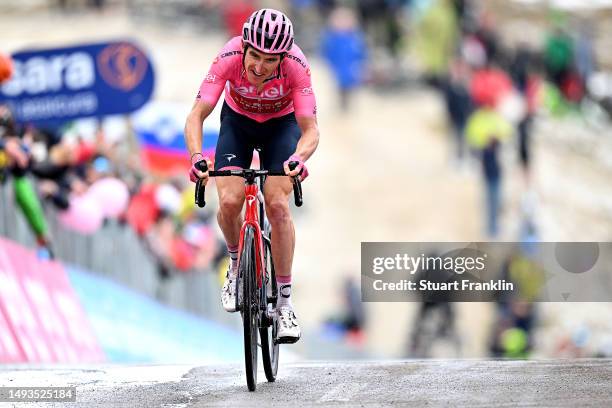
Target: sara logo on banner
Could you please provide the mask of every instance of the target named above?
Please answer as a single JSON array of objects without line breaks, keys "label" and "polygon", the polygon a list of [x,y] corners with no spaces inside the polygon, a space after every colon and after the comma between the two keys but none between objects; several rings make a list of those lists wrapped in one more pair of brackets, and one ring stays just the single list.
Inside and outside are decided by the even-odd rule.
[{"label": "sara logo on banner", "polygon": [[25,51],[13,54],[14,70],[13,78],[0,87],[0,103],[4,102],[9,104],[18,120],[22,122],[60,122],[84,117],[99,116],[130,113],[142,107],[151,97],[154,85],[154,71],[150,61],[142,50],[131,42],[118,42],[94,44],[47,50]]},{"label": "sara logo on banner", "polygon": [[128,92],[132,90],[142,82],[149,66],[148,60],[144,53],[131,44],[124,43],[122,44],[110,45],[104,48],[97,58],[98,68],[103,79],[110,85],[118,89]]}]

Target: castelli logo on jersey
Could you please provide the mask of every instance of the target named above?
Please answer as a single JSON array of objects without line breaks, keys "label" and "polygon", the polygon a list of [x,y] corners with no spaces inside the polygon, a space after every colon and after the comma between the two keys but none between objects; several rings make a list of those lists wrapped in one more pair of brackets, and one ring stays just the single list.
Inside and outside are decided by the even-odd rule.
[{"label": "castelli logo on jersey", "polygon": [[216,75],[214,75],[209,73],[205,76],[204,81],[210,83],[214,83],[216,79]]},{"label": "castelli logo on jersey", "polygon": [[307,68],[307,65],[299,58],[293,55],[289,54],[285,57],[293,60],[302,66],[303,68]]},{"label": "castelli logo on jersey", "polygon": [[301,93],[305,95],[309,95],[313,94],[313,90],[312,87],[306,87],[301,90]]},{"label": "castelli logo on jersey", "polygon": [[230,51],[220,55],[220,58],[224,58],[236,55],[241,55],[243,51],[237,50],[233,51]]},{"label": "castelli logo on jersey", "polygon": [[[278,86],[278,87],[274,86],[267,89],[261,92],[259,96],[266,98],[276,98],[280,97],[285,96],[284,88],[282,84]],[[244,96],[250,96],[257,93],[255,86],[241,86],[235,88],[236,92]]]}]

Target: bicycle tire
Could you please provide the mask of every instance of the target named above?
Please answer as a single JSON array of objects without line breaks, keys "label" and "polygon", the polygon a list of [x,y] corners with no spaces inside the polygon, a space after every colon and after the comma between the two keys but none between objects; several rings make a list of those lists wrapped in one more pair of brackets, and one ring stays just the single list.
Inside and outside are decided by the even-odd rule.
[{"label": "bicycle tire", "polygon": [[[259,330],[262,353],[262,360],[265,374],[268,382],[274,382],[278,371],[279,355],[280,348],[278,343],[275,341],[278,328],[278,320],[274,316],[271,321],[267,318],[265,324]],[[276,284],[270,245],[268,241],[264,241],[264,249],[266,257],[266,267],[268,274],[270,288],[275,288]],[[271,291],[276,292],[274,289]]]},{"label": "bicycle tire", "polygon": [[257,293],[255,256],[254,233],[253,227],[247,226],[244,236],[243,248],[240,261],[240,273],[242,281],[243,296],[242,299],[243,302],[241,310],[243,322],[244,351],[245,355],[245,368],[247,384],[249,391],[255,391],[257,382],[258,326],[259,305]]}]

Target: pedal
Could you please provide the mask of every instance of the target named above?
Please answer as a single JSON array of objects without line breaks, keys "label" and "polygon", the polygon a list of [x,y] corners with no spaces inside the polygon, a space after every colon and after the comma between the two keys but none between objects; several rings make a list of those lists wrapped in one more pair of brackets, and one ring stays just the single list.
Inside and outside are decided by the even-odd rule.
[{"label": "pedal", "polygon": [[266,310],[266,314],[268,318],[272,320],[274,318],[278,317],[276,308],[271,307],[268,303],[268,309]]},{"label": "pedal", "polygon": [[283,338],[279,338],[275,339],[274,343],[277,344],[293,344],[297,342],[300,338],[301,337],[281,337]]}]

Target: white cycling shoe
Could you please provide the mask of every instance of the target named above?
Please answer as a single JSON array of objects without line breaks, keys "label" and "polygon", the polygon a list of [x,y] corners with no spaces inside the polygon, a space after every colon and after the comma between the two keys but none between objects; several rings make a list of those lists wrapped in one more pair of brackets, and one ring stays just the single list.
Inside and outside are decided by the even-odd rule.
[{"label": "white cycling shoe", "polygon": [[277,343],[290,344],[297,342],[300,338],[301,332],[296,316],[291,307],[287,306],[278,307],[278,322]]},{"label": "white cycling shoe", "polygon": [[236,278],[234,277],[230,278],[229,269],[225,279],[224,285],[221,290],[221,299],[222,305],[225,311],[230,312],[236,312]]}]

